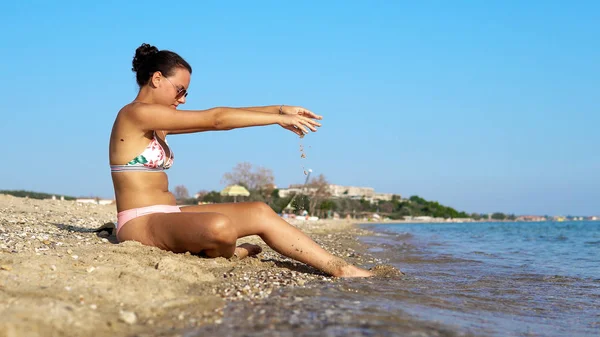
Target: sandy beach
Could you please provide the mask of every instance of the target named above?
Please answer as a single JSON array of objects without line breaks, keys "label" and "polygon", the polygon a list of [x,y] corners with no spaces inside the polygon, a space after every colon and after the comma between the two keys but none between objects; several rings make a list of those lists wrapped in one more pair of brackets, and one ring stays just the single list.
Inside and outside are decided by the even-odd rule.
[{"label": "sandy beach", "polygon": [[[224,306],[235,301],[249,302],[267,297],[275,290],[287,287],[302,287],[314,281],[325,282],[339,282],[314,269],[286,258],[268,248],[258,237],[249,237],[238,241],[260,244],[264,251],[259,256],[242,260],[208,259],[189,254],[176,254],[133,242],[118,243],[110,230],[96,230],[106,223],[117,221],[115,205],[82,204],[71,201],[25,199],[0,194],[0,314],[4,318],[0,323],[0,336],[116,336],[137,335],[141,336],[172,335],[196,327],[222,323]],[[294,224],[331,252],[356,265],[370,267],[383,263],[368,254],[355,238],[369,233],[346,221],[319,221]]]}]

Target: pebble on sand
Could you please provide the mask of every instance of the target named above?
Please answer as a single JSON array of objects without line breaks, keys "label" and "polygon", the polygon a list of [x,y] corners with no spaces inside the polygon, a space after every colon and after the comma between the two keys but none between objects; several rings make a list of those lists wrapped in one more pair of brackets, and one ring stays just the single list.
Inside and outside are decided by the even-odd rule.
[{"label": "pebble on sand", "polygon": [[131,325],[136,323],[137,321],[137,316],[134,312],[126,311],[120,311],[119,316],[119,320],[127,324],[129,324]]}]

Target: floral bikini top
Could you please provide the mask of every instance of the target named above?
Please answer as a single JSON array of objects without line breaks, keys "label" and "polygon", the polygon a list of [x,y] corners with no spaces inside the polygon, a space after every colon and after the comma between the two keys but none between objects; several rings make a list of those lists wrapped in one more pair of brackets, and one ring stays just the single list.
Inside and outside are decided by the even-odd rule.
[{"label": "floral bikini top", "polygon": [[[159,141],[155,131],[154,130],[153,138],[143,152],[125,165],[110,165],[111,172],[140,171],[155,172],[161,172],[171,167],[173,163],[174,157],[172,152],[169,148],[169,157],[166,159],[166,153],[164,148]],[[164,144],[168,146],[165,136]]]}]

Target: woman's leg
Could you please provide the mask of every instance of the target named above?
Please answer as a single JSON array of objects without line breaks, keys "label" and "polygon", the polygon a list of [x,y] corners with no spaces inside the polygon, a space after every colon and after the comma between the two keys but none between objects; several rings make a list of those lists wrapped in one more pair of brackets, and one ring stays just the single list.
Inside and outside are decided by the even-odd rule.
[{"label": "woman's leg", "polygon": [[238,235],[234,228],[230,219],[226,215],[215,213],[154,213],[136,218],[126,223],[118,233],[118,241],[134,240],[146,245],[153,246],[178,253],[183,253],[188,251],[192,253],[203,253],[210,257],[224,257],[229,258],[233,256]]},{"label": "woman's leg", "polygon": [[322,248],[300,230],[286,222],[267,205],[260,202],[250,202],[246,203],[237,203],[215,204],[181,207],[182,214],[192,214],[217,213],[222,214],[230,220],[229,224],[233,227],[239,238],[251,235],[258,235],[272,248],[281,254],[314,267],[330,275],[343,277],[372,276],[371,272],[354,266],[347,263],[342,259],[334,256]]}]

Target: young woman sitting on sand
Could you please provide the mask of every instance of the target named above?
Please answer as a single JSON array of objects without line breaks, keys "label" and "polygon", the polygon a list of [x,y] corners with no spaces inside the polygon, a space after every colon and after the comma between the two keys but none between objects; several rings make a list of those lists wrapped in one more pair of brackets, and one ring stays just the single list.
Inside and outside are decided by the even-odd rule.
[{"label": "young woman sitting on sand", "polygon": [[210,257],[243,258],[260,252],[260,246],[246,244],[236,247],[236,239],[257,234],[269,246],[279,253],[314,267],[328,274],[338,277],[361,277],[372,276],[371,272],[349,264],[327,252],[299,230],[282,219],[266,204],[258,202],[216,204],[178,207],[174,196],[169,191],[166,171],[173,163],[174,156],[166,141],[166,135],[179,134],[277,124],[301,137],[311,130],[315,132],[322,117],[304,108],[284,105],[242,108],[219,107],[206,110],[186,111],[177,110],[178,106],[185,103],[192,71],[191,66],[178,54],[143,43],[136,51],[132,66],[140,89],[136,98],[120,110],[114,123],[110,139],[109,157],[118,213],[117,237],[119,241],[135,240],[143,244],[179,253],[190,252]]}]

